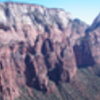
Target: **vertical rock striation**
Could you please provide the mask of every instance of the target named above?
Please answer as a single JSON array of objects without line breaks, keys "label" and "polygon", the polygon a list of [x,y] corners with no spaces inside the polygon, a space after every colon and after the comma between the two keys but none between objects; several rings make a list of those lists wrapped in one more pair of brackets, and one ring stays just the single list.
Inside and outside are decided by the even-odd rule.
[{"label": "vertical rock striation", "polygon": [[77,69],[76,64],[75,57],[70,39],[70,36],[69,38],[71,32],[68,33],[67,30],[69,30],[70,32],[69,26],[72,22],[70,15],[70,14],[65,12],[61,9],[49,9],[41,6],[11,3],[0,3],[0,93],[2,94],[2,98],[5,100],[13,100],[21,94],[21,90],[20,87],[24,86],[31,89],[34,87],[40,90],[47,91],[47,92],[54,91],[56,87],[55,83],[56,84],[57,84],[61,81],[66,82],[70,81],[75,76]]},{"label": "vertical rock striation", "polygon": [[56,86],[61,82],[70,82],[76,76],[77,70],[77,66],[87,65],[88,66],[94,63],[100,63],[100,54],[99,50],[100,46],[100,38],[99,34],[100,30],[99,25],[100,27],[100,21],[98,16],[96,20],[95,20],[92,26],[88,28],[88,25],[78,19],[72,19],[69,13],[67,13],[61,9],[54,9],[46,8],[42,6],[34,5],[23,4],[11,3],[0,3],[0,97],[4,100],[14,100],[14,99],[19,97],[22,93],[22,87],[26,87],[28,91],[30,91],[34,88],[46,92],[52,92],[56,90]]}]

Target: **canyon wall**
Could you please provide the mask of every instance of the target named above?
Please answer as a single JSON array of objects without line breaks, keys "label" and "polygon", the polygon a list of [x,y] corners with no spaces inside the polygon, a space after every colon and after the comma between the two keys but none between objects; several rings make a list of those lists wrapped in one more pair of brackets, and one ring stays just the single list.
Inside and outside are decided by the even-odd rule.
[{"label": "canyon wall", "polygon": [[[100,40],[99,37],[100,27],[96,28],[96,33],[94,29],[90,31],[91,28],[86,24],[78,19],[72,19],[71,15],[63,10],[62,9],[46,8],[42,6],[24,4],[8,3],[0,3],[0,94],[2,99],[3,97],[3,100],[13,100],[21,95],[21,87],[25,86],[30,92],[33,88],[39,89],[38,90],[47,92],[51,92],[55,90],[56,86],[60,82],[70,82],[74,78],[77,73],[77,69],[79,66],[86,65],[91,65],[95,63],[99,63],[100,61],[100,60],[96,58],[98,54],[99,59],[100,58],[100,54],[99,50],[100,44],[98,41]],[[95,40],[98,40],[95,45],[92,46],[92,42],[94,43]]]}]

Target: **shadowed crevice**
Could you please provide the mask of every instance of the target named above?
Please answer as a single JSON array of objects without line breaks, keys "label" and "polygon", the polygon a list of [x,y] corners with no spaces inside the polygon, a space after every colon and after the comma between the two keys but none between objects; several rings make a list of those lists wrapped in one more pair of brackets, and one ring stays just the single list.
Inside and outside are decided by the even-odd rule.
[{"label": "shadowed crevice", "polygon": [[79,44],[81,45],[75,45],[73,48],[75,54],[77,66],[80,68],[84,67],[83,68],[85,67],[92,66],[96,63],[95,62],[92,56],[90,49],[88,45],[84,43]]},{"label": "shadowed crevice", "polygon": [[26,83],[29,87],[33,87],[33,78],[35,77],[35,73],[34,66],[31,61],[31,59],[29,55],[27,55],[25,59],[26,68],[25,73],[26,79]]}]

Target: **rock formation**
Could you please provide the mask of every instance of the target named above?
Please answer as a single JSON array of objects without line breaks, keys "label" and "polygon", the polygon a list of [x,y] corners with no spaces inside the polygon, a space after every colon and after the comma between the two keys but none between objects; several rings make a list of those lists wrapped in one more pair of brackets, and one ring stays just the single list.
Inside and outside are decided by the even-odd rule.
[{"label": "rock formation", "polygon": [[40,90],[47,91],[53,91],[56,86],[55,84],[57,84],[61,81],[65,82],[68,81],[72,80],[72,79],[75,75],[77,70],[75,58],[71,42],[69,38],[70,34],[70,33],[67,32],[69,24],[72,22],[69,14],[65,12],[61,9],[49,9],[41,6],[11,3],[1,3],[0,6],[0,93],[2,94],[2,98],[5,100],[13,100],[20,95],[21,90],[20,89],[21,86],[25,86],[28,88],[32,88],[34,87]]},{"label": "rock formation", "polygon": [[92,56],[94,59],[95,63],[100,64],[100,13],[96,18],[92,24],[87,30],[87,36],[86,37],[88,41],[90,49],[91,50]]},{"label": "rock formation", "polygon": [[[100,44],[99,33],[100,29],[99,26],[98,21],[94,22],[93,26],[89,27],[88,25],[81,21],[77,19],[72,19],[69,13],[67,13],[61,9],[56,9],[46,8],[42,6],[24,4],[8,3],[0,3],[0,97],[4,100],[13,100],[19,97],[22,92],[20,88],[25,87],[30,91],[34,88],[41,91],[48,92],[52,92],[56,90],[56,86],[61,82],[70,82],[76,76],[77,70],[77,66],[84,65],[89,65],[95,62],[99,63],[100,54],[99,50]],[[97,44],[92,46],[91,42],[95,43]]]}]

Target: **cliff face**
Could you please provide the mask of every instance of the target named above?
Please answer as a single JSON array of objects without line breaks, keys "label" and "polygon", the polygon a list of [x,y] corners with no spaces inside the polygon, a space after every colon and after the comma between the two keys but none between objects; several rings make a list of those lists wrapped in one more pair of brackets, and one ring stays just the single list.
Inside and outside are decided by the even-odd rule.
[{"label": "cliff face", "polygon": [[[89,44],[93,43],[91,42],[92,36],[94,37],[95,32],[91,33],[88,40],[88,36],[86,32],[85,32],[88,27],[88,25],[81,21],[77,19],[73,20],[70,16],[70,14],[65,12],[61,9],[51,9],[40,6],[34,5],[19,4],[13,3],[0,3],[0,94],[2,99],[5,100],[13,100],[21,96],[22,92],[21,90],[23,86],[24,87],[28,90],[29,95],[33,94],[32,93],[33,88],[46,92],[53,92],[57,89],[57,85],[61,82],[69,82],[73,80],[76,76],[77,70],[77,66],[82,65],[91,64],[95,61],[94,52],[93,50],[98,50],[99,46],[98,45],[96,49]],[[97,33],[100,31],[98,27]],[[99,54],[99,50],[96,54],[98,55]],[[97,35],[98,39],[100,38]]]},{"label": "cliff face", "polygon": [[34,87],[40,90],[47,91],[53,91],[54,88],[56,88],[55,84],[58,84],[59,80],[65,82],[69,81],[73,78],[76,73],[77,68],[76,67],[76,63],[71,42],[69,36],[70,38],[71,31],[70,33],[70,28],[68,27],[72,22],[69,14],[60,9],[48,9],[41,6],[33,5],[29,5],[10,3],[1,3],[0,6],[0,75],[0,91],[4,100],[13,100],[20,95],[20,88],[18,87],[25,86],[28,88],[30,88]]},{"label": "cliff face", "polygon": [[93,23],[87,30],[87,35],[88,33],[87,37],[89,44],[90,49],[92,53],[92,55],[94,59],[94,61],[98,64],[100,64],[100,13],[96,18]]}]

